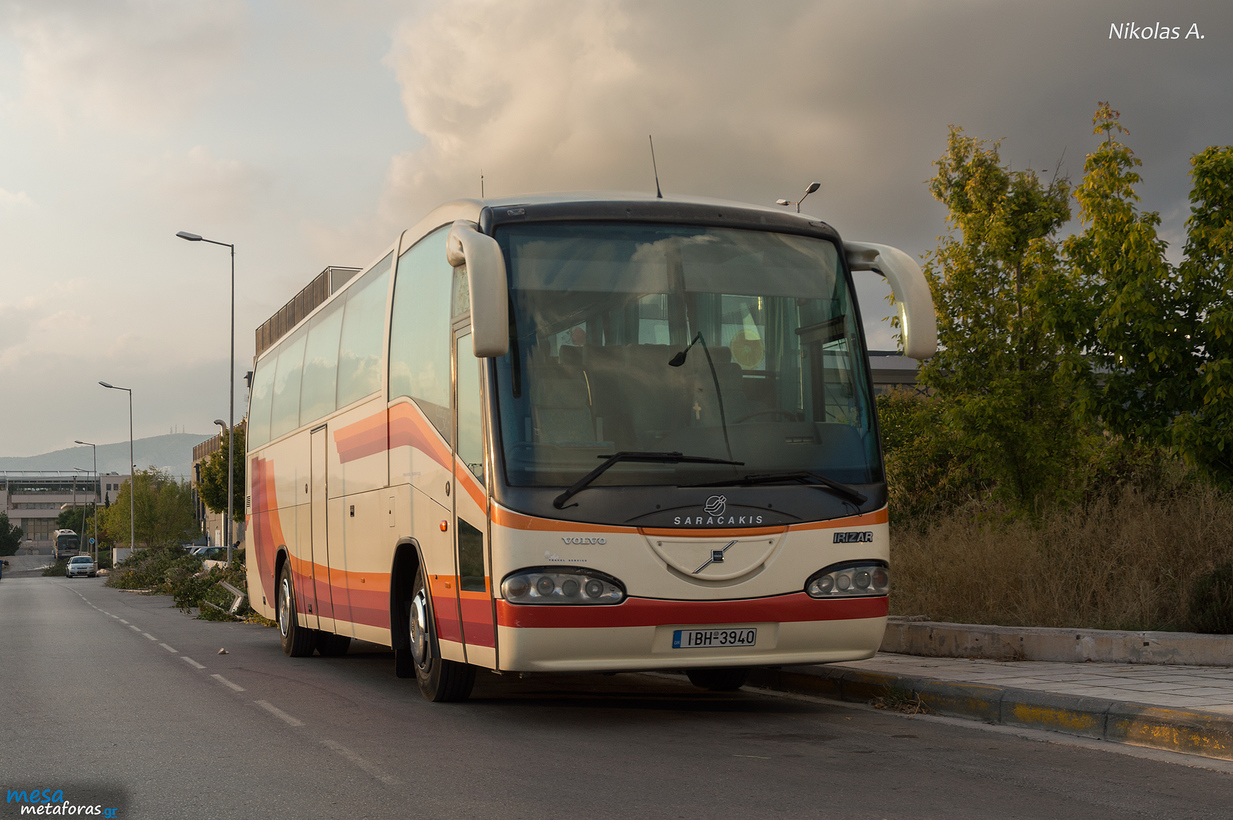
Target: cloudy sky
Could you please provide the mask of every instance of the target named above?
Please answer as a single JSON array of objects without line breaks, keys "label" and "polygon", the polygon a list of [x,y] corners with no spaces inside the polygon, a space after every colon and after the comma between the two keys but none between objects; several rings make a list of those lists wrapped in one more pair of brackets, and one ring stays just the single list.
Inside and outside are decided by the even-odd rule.
[{"label": "cloudy sky", "polygon": [[[126,396],[97,386],[99,379],[133,388],[136,437],[185,430],[210,435],[214,418],[226,416],[229,290],[228,249],[174,238],[180,229],[236,245],[236,349],[238,374],[252,367],[253,330],[326,265],[366,265],[404,229],[442,201],[479,194],[481,170],[488,195],[609,188],[654,191],[646,135],[653,134],[663,190],[767,204],[822,182],[805,206],[849,238],[891,243],[919,257],[945,229],[944,213],[924,187],[952,124],[981,139],[1003,139],[1001,155],[1015,166],[1078,176],[1092,146],[1091,116],[1102,99],[1121,112],[1129,143],[1143,162],[1142,207],[1161,213],[1163,234],[1179,253],[1188,209],[1188,157],[1210,144],[1233,144],[1233,3],[1207,2],[774,0],[760,3],[692,0],[32,0],[0,5],[0,456],[20,456],[58,449],[78,438],[108,444],[128,438]],[[1178,27],[1179,39],[1117,39],[1111,25]],[[865,315],[876,318],[888,310],[871,294]],[[873,346],[888,347],[886,331],[874,329]],[[236,416],[245,409],[239,383]]]}]

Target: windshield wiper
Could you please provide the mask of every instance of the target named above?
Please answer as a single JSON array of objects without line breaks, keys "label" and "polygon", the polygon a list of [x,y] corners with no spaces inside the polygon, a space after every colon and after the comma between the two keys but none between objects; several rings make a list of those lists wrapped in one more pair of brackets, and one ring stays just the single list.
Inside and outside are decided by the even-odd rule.
[{"label": "windshield wiper", "polygon": [[744,462],[696,456],[687,456],[679,452],[656,452],[622,451],[607,457],[605,461],[553,500],[553,506],[558,509],[562,509],[566,501],[584,489],[603,473],[619,462],[672,463],[702,463],[744,466]]},{"label": "windshield wiper", "polygon": [[864,504],[868,498],[854,487],[834,480],[813,471],[784,471],[775,473],[753,474],[747,475],[742,478],[716,482],[692,485],[694,487],[715,487],[722,486],[767,484],[787,481],[812,482],[810,486],[831,491],[857,504]]}]

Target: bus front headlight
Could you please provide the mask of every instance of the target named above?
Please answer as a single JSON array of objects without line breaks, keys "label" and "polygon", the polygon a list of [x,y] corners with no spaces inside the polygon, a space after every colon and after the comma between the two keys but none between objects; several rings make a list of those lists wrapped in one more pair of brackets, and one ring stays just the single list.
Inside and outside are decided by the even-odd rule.
[{"label": "bus front headlight", "polygon": [[828,598],[870,596],[886,596],[889,590],[889,571],[885,562],[875,560],[848,562],[823,569],[809,578],[804,589],[811,597],[823,599]]},{"label": "bus front headlight", "polygon": [[535,567],[518,570],[506,576],[500,584],[501,596],[511,604],[554,604],[558,605],[617,604],[624,600],[626,594],[623,586],[616,578],[594,570],[572,567]]}]

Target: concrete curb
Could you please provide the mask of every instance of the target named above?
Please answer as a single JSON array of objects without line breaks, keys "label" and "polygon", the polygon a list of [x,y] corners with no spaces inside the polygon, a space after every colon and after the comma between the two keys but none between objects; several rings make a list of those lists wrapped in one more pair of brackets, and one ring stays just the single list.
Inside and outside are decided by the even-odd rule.
[{"label": "concrete curb", "polygon": [[883,697],[920,702],[930,713],[1006,726],[1054,731],[1078,736],[1233,761],[1233,717],[1095,698],[1056,694],[1023,689],[944,681],[921,677],[908,677],[832,665],[822,666],[751,670],[748,682],[751,686],[851,702],[869,703]]},{"label": "concrete curb", "polygon": [[1213,635],[1192,633],[1140,632],[1106,630],[984,626],[892,618],[888,622],[880,652],[932,657],[957,657],[996,660],[1021,660],[1063,662],[1087,662],[1233,666],[1233,635]]}]

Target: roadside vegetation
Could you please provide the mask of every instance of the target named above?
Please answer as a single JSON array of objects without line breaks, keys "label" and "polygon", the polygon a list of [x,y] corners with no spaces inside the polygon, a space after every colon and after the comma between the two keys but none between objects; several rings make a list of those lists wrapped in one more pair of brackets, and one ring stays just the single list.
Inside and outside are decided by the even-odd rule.
[{"label": "roadside vegetation", "polygon": [[[1009,625],[1230,632],[1233,628],[1233,300],[1233,147],[1209,148],[1191,158],[1192,205],[1182,263],[1171,265],[1156,230],[1160,217],[1137,209],[1138,160],[1121,140],[1126,134],[1118,113],[1102,102],[1093,120],[1099,142],[1085,162],[1083,179],[1074,187],[1061,175],[1012,169],[1001,161],[998,143],[981,142],[954,128],[929,189],[948,209],[949,232],[924,262],[938,312],[940,351],[919,372],[927,397],[902,391],[879,397],[892,515],[893,613],[950,621]],[[1062,237],[1075,203],[1081,230]]]},{"label": "roadside vegetation", "polygon": [[176,546],[142,549],[118,564],[108,577],[107,585],[117,588],[172,596],[174,605],[187,613],[197,610],[197,617],[206,620],[244,620],[266,622],[251,609],[246,598],[233,615],[229,610],[236,597],[223,586],[225,582],[244,593],[247,589],[243,550],[234,551],[231,564],[206,567],[201,559]]}]

